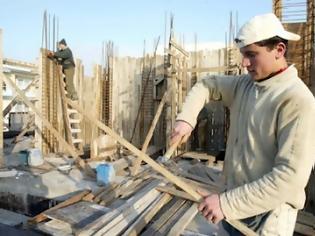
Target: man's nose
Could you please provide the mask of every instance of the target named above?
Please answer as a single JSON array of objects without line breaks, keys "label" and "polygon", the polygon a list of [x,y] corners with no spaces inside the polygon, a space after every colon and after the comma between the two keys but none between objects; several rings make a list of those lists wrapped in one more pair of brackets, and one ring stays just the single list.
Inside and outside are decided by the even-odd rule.
[{"label": "man's nose", "polygon": [[242,60],[242,67],[246,67],[245,68],[249,66],[250,65],[250,61],[247,57],[243,57]]}]

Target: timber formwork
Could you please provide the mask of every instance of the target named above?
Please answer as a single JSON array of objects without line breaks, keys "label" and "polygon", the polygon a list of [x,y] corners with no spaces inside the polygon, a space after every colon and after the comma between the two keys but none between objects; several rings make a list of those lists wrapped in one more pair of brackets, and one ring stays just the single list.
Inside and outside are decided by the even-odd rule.
[{"label": "timber formwork", "polygon": [[165,60],[167,63],[165,67],[166,70],[165,73],[167,83],[166,88],[169,93],[166,105],[166,145],[169,146],[169,139],[175,123],[176,115],[181,111],[184,98],[187,92],[187,61],[189,54],[182,46],[177,43],[175,39],[173,27],[173,18],[171,18],[171,22],[169,42],[167,52],[167,60]]},{"label": "timber formwork", "polygon": [[291,1],[287,0],[273,0],[273,11],[279,18],[283,23],[285,28],[290,31],[294,32],[300,35],[301,39],[295,42],[289,42],[289,48],[287,58],[289,64],[295,63],[299,73],[299,77],[303,80],[306,85],[310,87],[312,86],[312,80],[314,80],[314,75],[312,75],[314,52],[314,0],[295,0]]},{"label": "timber formwork", "polygon": [[142,100],[141,109],[139,126],[140,132],[140,141],[141,145],[144,142],[146,134],[148,130],[150,125],[150,121],[152,121],[153,117],[153,110],[154,106],[153,93],[154,89],[153,88],[153,79],[155,76],[155,70],[156,66],[155,62],[156,60],[156,56],[155,54],[152,58],[147,55],[143,59],[142,83],[141,89],[141,93],[143,97]]},{"label": "timber formwork", "polygon": [[[40,148],[44,156],[49,153],[63,152],[67,151],[71,156],[76,157],[81,154],[83,150],[80,125],[81,119],[75,110],[67,103],[65,84],[65,78],[61,70],[61,66],[56,63],[56,61],[47,58],[47,50],[42,48],[40,56],[39,68],[40,76],[39,91],[41,91],[41,98],[38,106],[40,111],[41,117],[39,120],[35,118],[35,123],[38,128],[35,133],[36,147]],[[43,125],[42,120],[45,120],[46,125]]]},{"label": "timber formwork", "polygon": [[[42,117],[48,120],[56,130],[60,130],[60,126],[58,122],[58,115],[57,117],[58,112],[57,99],[60,95],[58,97],[58,90],[57,88],[58,84],[57,76],[60,72],[59,67],[51,60],[47,59],[47,50],[42,49],[40,53],[40,62],[41,86],[40,84],[41,90],[41,111]],[[58,143],[56,139],[52,134],[48,128],[44,127],[42,128],[41,145],[41,149],[43,154],[47,154],[51,152],[58,152],[59,150]]]}]

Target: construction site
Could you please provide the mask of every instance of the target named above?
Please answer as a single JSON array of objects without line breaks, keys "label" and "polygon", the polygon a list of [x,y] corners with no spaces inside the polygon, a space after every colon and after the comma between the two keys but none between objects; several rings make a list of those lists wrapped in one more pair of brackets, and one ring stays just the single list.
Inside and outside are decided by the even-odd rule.
[{"label": "construction site", "polygon": [[[0,103],[3,114],[0,124],[0,148],[1,152],[0,183],[0,235],[172,235],[229,235],[220,224],[209,223],[198,211],[198,205],[202,198],[197,190],[201,188],[213,193],[220,193],[226,189],[222,171],[230,121],[229,111],[220,100],[208,102],[199,114],[197,124],[186,143],[169,145],[177,115],[181,112],[185,98],[192,87],[207,75],[239,75],[245,72],[242,66],[242,56],[234,43],[235,33],[238,29],[236,15],[231,12],[224,48],[205,50],[197,50],[199,42],[195,41],[195,50],[187,50],[175,27],[176,15],[165,16],[165,30],[167,37],[154,39],[153,51],[143,51],[142,57],[118,56],[115,52],[116,44],[112,40],[102,44],[102,64],[94,64],[92,76],[85,76],[85,66],[80,58],[75,58],[74,85],[78,99],[69,99],[63,67],[51,56],[60,42],[57,19],[48,17],[49,13],[45,11],[42,20],[42,45],[38,47],[38,59],[36,63],[3,57],[3,38],[6,32],[0,28],[0,82],[3,86]],[[301,41],[289,42],[287,60],[289,64],[295,63],[299,76],[315,96],[315,56],[314,52],[315,0],[272,0],[273,12],[281,21],[286,29],[301,36]],[[315,235],[315,169],[313,168],[306,190],[306,202],[304,208],[298,212],[294,235]],[[245,235],[258,235],[239,220],[224,220]],[[156,53],[162,43],[164,48],[163,53]]]}]

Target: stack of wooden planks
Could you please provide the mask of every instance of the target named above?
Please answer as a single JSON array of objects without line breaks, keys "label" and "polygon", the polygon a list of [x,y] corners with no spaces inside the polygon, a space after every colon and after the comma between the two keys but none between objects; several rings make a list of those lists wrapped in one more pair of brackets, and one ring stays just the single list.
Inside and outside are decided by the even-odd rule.
[{"label": "stack of wooden planks", "polygon": [[[126,176],[122,182],[118,183],[114,183],[105,187],[101,187],[92,192],[87,190],[79,193],[66,201],[61,203],[61,207],[56,206],[43,212],[29,221],[38,229],[43,232],[53,235],[168,235],[178,235],[184,231],[185,227],[192,219],[194,215],[189,213],[190,217],[179,229],[176,223],[187,214],[191,208],[197,208],[190,195],[178,189],[150,167],[145,166],[136,176]],[[180,178],[195,189],[202,188],[212,191],[216,191],[219,187],[209,181],[209,183],[203,178],[188,173],[182,169],[174,162],[170,162],[166,167],[170,169]]]},{"label": "stack of wooden planks", "polygon": [[[197,205],[196,201],[192,196],[177,188],[164,177],[150,167],[144,166],[136,176],[128,175],[119,183],[114,183],[104,187],[100,187],[94,191],[87,190],[80,192],[69,199],[47,210],[30,220],[34,227],[39,231],[53,235],[144,235],[148,236],[155,235],[206,235],[193,231],[185,230],[190,223],[195,217],[197,213],[196,209]],[[183,161],[184,165],[170,161],[163,166],[168,169],[183,181],[191,186],[194,190],[202,188],[212,192],[222,191],[222,185],[218,184],[220,179],[220,173],[217,169],[205,168],[201,163],[193,165],[186,161]],[[296,231],[302,235],[314,235],[315,216],[300,211],[296,226]],[[206,222],[204,227],[214,227],[213,233],[217,233],[215,226]],[[220,233],[217,235],[224,235]]]}]

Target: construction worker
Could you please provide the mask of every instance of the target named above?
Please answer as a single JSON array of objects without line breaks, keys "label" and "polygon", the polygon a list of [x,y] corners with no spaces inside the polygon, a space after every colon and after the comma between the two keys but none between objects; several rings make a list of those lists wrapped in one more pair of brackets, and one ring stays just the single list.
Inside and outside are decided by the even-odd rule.
[{"label": "construction worker", "polygon": [[58,49],[60,49],[56,52],[49,52],[48,55],[49,58],[55,58],[60,65],[61,63],[64,76],[65,74],[66,89],[67,93],[66,96],[72,100],[78,100],[78,97],[76,92],[75,89],[73,81],[75,64],[74,62],[73,55],[71,50],[67,45],[65,39],[61,39],[58,44]]},{"label": "construction worker", "polygon": [[[287,236],[293,234],[298,210],[303,208],[305,201],[305,190],[315,159],[315,100],[312,93],[298,76],[297,68],[293,65],[288,65],[286,59],[288,40],[296,41],[300,39],[299,35],[286,31],[277,17],[273,14],[265,14],[254,17],[242,26],[237,35],[235,41],[242,55],[242,66],[247,69],[248,74],[237,76],[208,76],[194,86],[189,93],[184,103],[182,111],[177,117],[171,137],[172,144],[181,138],[186,141],[195,126],[198,113],[209,100],[218,96],[230,110],[230,126],[223,171],[226,181],[227,189],[223,192],[216,194],[211,194],[199,191],[204,198],[198,208],[209,222],[217,223],[224,219],[233,220],[240,220],[260,235],[280,235]],[[222,222],[227,231],[232,235],[241,235],[238,231],[226,223]]]}]

